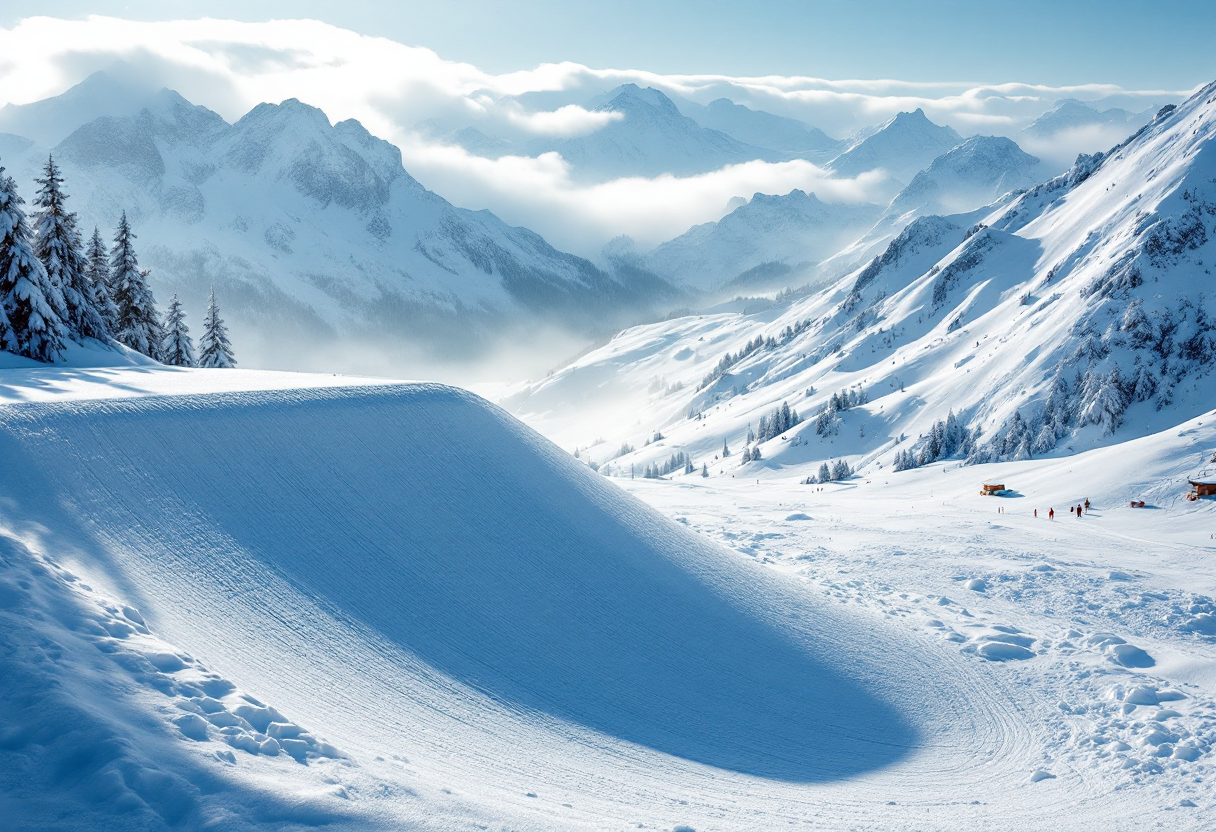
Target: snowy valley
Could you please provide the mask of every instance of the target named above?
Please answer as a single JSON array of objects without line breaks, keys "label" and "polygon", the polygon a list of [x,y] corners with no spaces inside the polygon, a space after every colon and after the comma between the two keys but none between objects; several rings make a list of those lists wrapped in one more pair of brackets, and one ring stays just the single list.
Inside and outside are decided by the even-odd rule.
[{"label": "snowy valley", "polygon": [[[1216,83],[1148,113],[1067,99],[992,134],[937,123],[915,107],[845,137],[727,98],[630,83],[502,96],[510,106],[584,107],[599,126],[583,135],[495,134],[474,108],[419,123],[416,133],[480,160],[559,158],[577,183],[702,177],[748,163],[813,165],[826,183],[858,191],[740,193],[714,219],[653,246],[620,235],[586,257],[558,250],[538,233],[444,199],[406,171],[399,147],[296,99],[258,105],[233,123],[165,88],[151,91],[100,72],[54,99],[1,108],[0,251],[0,560],[0,815],[22,830],[758,830],[1059,830],[1209,830],[1216,821],[1216,500],[1216,307]],[[128,216],[159,310],[138,344],[115,321],[146,304],[126,243],[65,251]],[[220,297],[240,364],[188,361],[183,314],[215,355]],[[109,255],[117,308],[85,314]],[[50,207],[47,155],[60,165],[72,218]],[[38,322],[63,317],[61,350]],[[549,372],[520,382],[519,355]],[[1088,150],[1063,165],[1060,149],[1080,140]]]}]

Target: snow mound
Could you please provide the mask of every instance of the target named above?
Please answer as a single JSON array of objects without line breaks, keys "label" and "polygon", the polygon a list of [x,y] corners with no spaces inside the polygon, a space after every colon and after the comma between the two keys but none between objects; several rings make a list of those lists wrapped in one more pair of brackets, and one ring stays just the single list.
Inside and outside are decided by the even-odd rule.
[{"label": "snow mound", "polygon": [[[406,749],[421,769],[519,794],[544,791],[520,776],[562,779],[549,768],[607,771],[625,758],[628,790],[709,766],[732,776],[798,783],[833,781],[890,766],[908,756],[929,724],[964,711],[973,723],[987,718],[933,678],[916,645],[891,645],[887,632],[825,600],[809,598],[791,582],[730,555],[649,509],[500,411],[468,393],[428,384],[27,403],[0,407],[0,529],[26,528],[33,550],[62,553],[61,563],[115,602],[99,633],[160,704],[158,723],[183,748],[209,747],[210,759],[258,771],[271,764],[282,778],[349,757],[362,767]],[[107,713],[109,703],[95,699],[88,707]]]}]

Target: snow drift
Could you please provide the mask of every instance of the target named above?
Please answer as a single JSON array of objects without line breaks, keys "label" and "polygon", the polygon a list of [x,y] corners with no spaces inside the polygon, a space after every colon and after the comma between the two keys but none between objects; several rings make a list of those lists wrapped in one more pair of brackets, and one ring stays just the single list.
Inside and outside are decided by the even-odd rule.
[{"label": "snow drift", "polygon": [[[740,562],[597,477],[498,409],[454,389],[416,385],[30,403],[0,408],[0,528],[75,572],[134,611],[151,632],[271,707],[357,765],[406,748],[421,768],[496,787],[534,765],[519,758],[524,746],[547,764],[602,771],[609,760],[625,761],[635,777],[618,797],[688,767],[791,783],[829,782],[892,766],[921,746],[924,736],[966,728],[984,741],[986,716],[963,702],[873,626],[832,605],[815,602],[772,573]],[[245,749],[203,716],[179,730],[194,741]],[[34,736],[3,752],[10,759],[35,752]],[[169,684],[165,705],[196,700]],[[99,700],[88,707],[102,712],[118,707]]]}]

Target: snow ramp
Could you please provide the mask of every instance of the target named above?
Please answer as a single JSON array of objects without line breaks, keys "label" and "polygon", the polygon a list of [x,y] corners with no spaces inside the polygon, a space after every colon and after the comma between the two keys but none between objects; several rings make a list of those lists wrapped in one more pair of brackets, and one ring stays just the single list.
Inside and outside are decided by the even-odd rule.
[{"label": "snow ramp", "polygon": [[629,770],[633,788],[674,771],[825,784],[889,767],[913,753],[934,719],[965,729],[983,746],[985,730],[929,668],[903,658],[872,619],[853,618],[838,604],[812,600],[790,580],[722,550],[661,516],[593,473],[501,410],[470,394],[438,385],[403,385],[24,404],[0,408],[0,523],[137,609],[152,630],[316,732],[358,764],[397,755],[434,776],[522,793],[521,776],[578,790],[613,769]]}]

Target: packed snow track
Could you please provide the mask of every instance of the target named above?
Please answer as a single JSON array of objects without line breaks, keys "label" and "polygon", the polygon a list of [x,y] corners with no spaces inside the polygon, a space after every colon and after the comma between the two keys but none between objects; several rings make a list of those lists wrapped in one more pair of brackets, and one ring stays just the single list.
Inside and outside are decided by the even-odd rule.
[{"label": "packed snow track", "polygon": [[[20,403],[0,407],[0,615],[5,616],[3,674],[19,681],[0,696],[0,806],[34,820],[47,800],[72,810],[47,825],[122,828],[338,824],[353,827],[472,829],[780,828],[792,823],[917,828],[1004,828],[1052,825],[1061,805],[1085,805],[1066,785],[1027,783],[1039,750],[1027,725],[1034,702],[973,658],[915,638],[864,606],[840,604],[801,578],[751,562],[665,518],[471,393],[429,384]],[[67,753],[60,739],[83,721],[97,753]],[[59,712],[38,725],[41,697],[53,691]],[[167,805],[147,782],[173,784]],[[113,661],[116,675],[102,682],[97,667]]]}]

